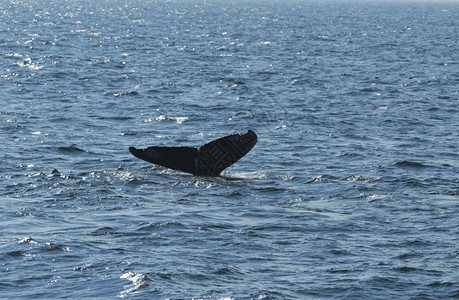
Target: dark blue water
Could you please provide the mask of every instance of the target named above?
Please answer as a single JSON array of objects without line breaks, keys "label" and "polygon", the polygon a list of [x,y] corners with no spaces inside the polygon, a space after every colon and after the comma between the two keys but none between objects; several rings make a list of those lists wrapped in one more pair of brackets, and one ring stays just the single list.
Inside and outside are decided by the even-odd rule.
[{"label": "dark blue water", "polygon": [[[459,152],[459,44],[459,3],[393,3],[278,1],[83,1],[0,1],[0,298],[202,299],[301,299],[316,298],[357,299],[445,299],[459,297]],[[199,146],[218,137],[250,129],[258,133],[258,143],[248,155],[223,172],[223,178],[196,177],[149,164],[130,155],[128,146]]]}]

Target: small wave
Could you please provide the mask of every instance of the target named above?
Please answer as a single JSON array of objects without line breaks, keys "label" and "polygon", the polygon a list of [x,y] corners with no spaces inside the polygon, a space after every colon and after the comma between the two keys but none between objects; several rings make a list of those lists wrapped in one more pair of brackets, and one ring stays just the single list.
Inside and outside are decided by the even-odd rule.
[{"label": "small wave", "polygon": [[132,182],[136,180],[136,179],[130,171],[126,171],[121,168],[117,169],[119,170],[98,170],[87,172],[83,172],[77,175],[81,177],[82,181],[85,181],[91,178],[94,179],[98,180],[100,179],[104,180],[108,182],[113,180],[114,179],[132,183]]},{"label": "small wave", "polygon": [[361,156],[361,154],[349,152],[344,152],[346,153],[341,153],[336,156],[338,157],[356,157]]},{"label": "small wave", "polygon": [[38,66],[31,61],[33,60],[29,57],[27,57],[21,62],[17,63],[18,66],[23,67],[30,68],[28,69],[35,70],[39,70],[43,68],[43,66]]},{"label": "small wave", "polygon": [[286,175],[282,175],[279,177],[281,180],[288,181],[292,180],[296,178],[297,178],[297,176],[290,174]]},{"label": "small wave", "polygon": [[417,268],[406,266],[400,266],[402,267],[397,267],[392,269],[397,272],[404,273],[416,272],[423,271],[423,269]]},{"label": "small wave", "polygon": [[93,232],[93,235],[96,236],[110,235],[114,235],[118,233],[111,227],[101,227]]},{"label": "small wave", "polygon": [[132,117],[126,116],[110,116],[108,117],[104,116],[100,116],[102,117],[97,117],[97,119],[102,120],[108,120],[121,121],[125,121],[133,119]]},{"label": "small wave", "polygon": [[25,237],[23,238],[18,242],[21,244],[38,244],[33,238],[28,236],[29,237]]},{"label": "small wave", "polygon": [[71,251],[70,247],[65,247],[67,246],[57,244],[53,244],[49,242],[46,242],[43,247],[47,250],[50,251]]},{"label": "small wave", "polygon": [[177,117],[171,116],[161,115],[155,118],[150,118],[146,120],[145,121],[145,122],[162,121],[174,121],[180,124],[188,120],[188,117]]},{"label": "small wave", "polygon": [[[28,236],[23,238],[19,241],[19,244],[26,244],[35,245],[44,249],[44,250],[51,251],[71,251],[70,247],[65,246],[63,245],[55,244],[48,242],[44,244],[39,243],[32,238],[33,237]],[[17,251],[15,251],[9,254],[12,256],[16,256],[14,253],[17,253],[17,256],[25,255],[25,252]]]},{"label": "small wave", "polygon": [[256,171],[252,172],[242,172],[226,173],[226,171],[223,175],[224,178],[228,180],[248,179],[263,179],[268,177],[268,172],[266,171]]},{"label": "small wave", "polygon": [[49,173],[45,173],[41,172],[35,175],[39,176],[44,177],[61,178],[67,180],[76,179],[75,177],[70,174],[64,174],[59,171],[60,170],[54,169]]},{"label": "small wave", "polygon": [[309,180],[307,183],[326,182],[332,182],[338,179],[337,177],[330,175],[326,175],[326,174],[324,175],[312,176],[308,176]]},{"label": "small wave", "polygon": [[130,92],[126,92],[114,93],[113,95],[114,97],[129,96],[136,96],[140,94],[136,91],[128,91]]},{"label": "small wave", "polygon": [[74,146],[62,147],[58,147],[58,151],[64,153],[78,153],[85,152],[85,150],[79,148]]},{"label": "small wave", "polygon": [[129,294],[138,290],[146,287],[150,285],[150,280],[147,276],[140,273],[128,272],[123,274],[120,278],[122,279],[126,279],[130,281],[131,281],[132,287],[128,288],[121,292],[118,296],[120,298],[125,298],[129,296]]},{"label": "small wave", "polygon": [[405,168],[426,168],[430,166],[426,165],[425,165],[421,163],[412,161],[399,161],[395,163],[395,166]]},{"label": "small wave", "polygon": [[377,176],[367,176],[357,175],[353,175],[348,177],[347,176],[347,181],[367,181],[378,180],[381,178]]},{"label": "small wave", "polygon": [[180,222],[173,220],[174,221],[162,222],[142,222],[137,230],[138,231],[152,231],[157,229],[160,227],[183,227],[183,223],[182,225]]},{"label": "small wave", "polygon": [[12,251],[8,252],[5,254],[8,256],[15,257],[19,257],[26,256],[27,254],[26,252],[17,250]]},{"label": "small wave", "polygon": [[[457,285],[457,282],[447,282],[435,281],[427,285],[430,287],[453,287]],[[457,297],[459,294],[456,294]]]}]

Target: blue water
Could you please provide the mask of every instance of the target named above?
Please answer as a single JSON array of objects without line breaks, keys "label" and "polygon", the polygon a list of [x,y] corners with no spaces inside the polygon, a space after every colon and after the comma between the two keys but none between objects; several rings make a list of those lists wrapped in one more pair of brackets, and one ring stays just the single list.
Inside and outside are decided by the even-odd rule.
[{"label": "blue water", "polygon": [[[150,1],[25,0],[0,2],[0,276],[0,298],[201,299],[446,299],[459,297],[459,152],[459,36],[459,2],[410,3],[274,1]],[[244,133],[252,128],[259,136],[256,148],[217,178],[198,177],[152,165],[131,156],[127,147],[168,146],[197,146],[231,133]]]}]

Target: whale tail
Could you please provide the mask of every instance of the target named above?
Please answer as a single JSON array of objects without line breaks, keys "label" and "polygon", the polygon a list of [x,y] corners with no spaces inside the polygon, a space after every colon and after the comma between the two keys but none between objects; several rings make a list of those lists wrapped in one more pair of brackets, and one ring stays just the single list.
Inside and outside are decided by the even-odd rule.
[{"label": "whale tail", "polygon": [[149,147],[145,149],[137,149],[133,147],[129,148],[130,153],[136,157],[151,163],[200,176],[219,176],[222,171],[236,162],[248,153],[255,145],[257,141],[257,135],[251,129],[245,134],[235,134],[226,136],[207,143],[198,149],[191,147]]}]

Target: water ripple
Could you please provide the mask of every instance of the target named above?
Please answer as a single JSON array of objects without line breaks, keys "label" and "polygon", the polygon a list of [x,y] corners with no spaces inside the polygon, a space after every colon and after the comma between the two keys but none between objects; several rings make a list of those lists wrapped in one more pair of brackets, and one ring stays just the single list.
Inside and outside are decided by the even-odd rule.
[{"label": "water ripple", "polygon": [[[328,298],[457,298],[457,237],[458,233],[457,76],[457,5],[450,3],[369,3],[273,1],[256,2],[138,1],[122,2],[29,0],[2,6],[0,70],[0,200],[0,249],[3,297],[14,298],[294,299]],[[218,178],[199,178],[137,160],[128,152],[128,146],[200,146],[218,137],[252,128],[260,138],[253,150]]]}]

